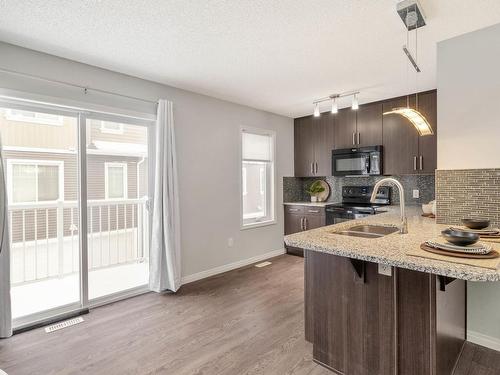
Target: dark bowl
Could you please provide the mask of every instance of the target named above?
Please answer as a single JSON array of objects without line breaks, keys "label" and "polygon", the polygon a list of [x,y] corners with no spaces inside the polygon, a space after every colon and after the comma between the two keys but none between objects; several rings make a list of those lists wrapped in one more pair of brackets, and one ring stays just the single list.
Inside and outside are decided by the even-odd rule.
[{"label": "dark bowl", "polygon": [[479,234],[463,231],[458,231],[450,229],[446,229],[441,232],[444,238],[449,242],[455,245],[462,246],[470,245],[476,243],[479,239]]},{"label": "dark bowl", "polygon": [[464,218],[466,219],[462,219],[462,223],[467,227],[471,229],[482,229],[487,228],[490,224],[490,220],[488,219],[484,219]]}]

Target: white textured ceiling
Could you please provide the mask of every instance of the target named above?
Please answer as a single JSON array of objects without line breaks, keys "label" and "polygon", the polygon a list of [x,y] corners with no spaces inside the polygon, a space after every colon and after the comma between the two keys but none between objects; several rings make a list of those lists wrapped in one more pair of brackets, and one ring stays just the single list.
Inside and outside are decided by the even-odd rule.
[{"label": "white textured ceiling", "polygon": [[[360,102],[367,102],[399,95],[415,89],[415,73],[407,79],[406,61],[401,48],[406,39],[404,26],[395,10],[396,0],[57,0],[0,0],[0,40],[90,64],[293,117],[311,113],[313,99],[337,92],[361,89]],[[429,24],[419,31],[419,62],[423,72],[419,75],[418,89],[434,89],[436,81],[436,42],[500,22],[500,0],[421,0]]]}]

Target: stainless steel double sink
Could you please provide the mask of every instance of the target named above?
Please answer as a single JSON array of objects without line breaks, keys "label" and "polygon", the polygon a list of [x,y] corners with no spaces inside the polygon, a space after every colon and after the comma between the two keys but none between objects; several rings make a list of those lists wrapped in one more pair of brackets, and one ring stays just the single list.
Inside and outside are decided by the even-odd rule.
[{"label": "stainless steel double sink", "polygon": [[365,224],[361,225],[355,225],[343,230],[333,231],[330,233],[335,234],[366,238],[379,238],[399,231],[398,227],[391,225],[378,225]]}]

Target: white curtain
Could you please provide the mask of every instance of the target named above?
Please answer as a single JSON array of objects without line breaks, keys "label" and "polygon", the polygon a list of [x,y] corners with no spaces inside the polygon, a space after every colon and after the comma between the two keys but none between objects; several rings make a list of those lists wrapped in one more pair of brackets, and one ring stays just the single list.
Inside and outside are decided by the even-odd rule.
[{"label": "white curtain", "polygon": [[176,155],[172,101],[160,100],[158,104],[156,128],[155,168],[154,181],[153,213],[152,224],[152,237],[150,253],[150,289],[157,292],[169,290],[175,292],[181,287],[180,231],[180,222],[177,177]]},{"label": "white curtain", "polygon": [[5,178],[3,161],[1,139],[0,142],[0,338],[10,337],[12,335],[11,316],[10,282],[10,249],[8,223],[8,214],[6,181]]}]

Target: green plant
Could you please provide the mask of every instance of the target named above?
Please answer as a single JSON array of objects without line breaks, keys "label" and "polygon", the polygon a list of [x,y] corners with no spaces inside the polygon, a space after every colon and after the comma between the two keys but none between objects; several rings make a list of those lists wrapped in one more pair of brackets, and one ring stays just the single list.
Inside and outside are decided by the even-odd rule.
[{"label": "green plant", "polygon": [[312,196],[315,196],[325,191],[325,189],[322,185],[320,180],[316,180],[318,181],[314,181],[306,190],[307,193]]}]

